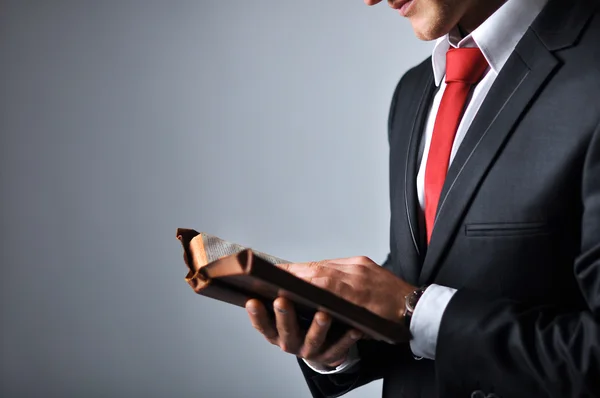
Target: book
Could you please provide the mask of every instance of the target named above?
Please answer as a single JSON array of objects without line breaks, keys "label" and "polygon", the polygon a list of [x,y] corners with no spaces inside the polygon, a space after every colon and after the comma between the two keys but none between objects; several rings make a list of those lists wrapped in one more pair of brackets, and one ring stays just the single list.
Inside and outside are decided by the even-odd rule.
[{"label": "book", "polygon": [[403,324],[379,316],[370,311],[300,278],[280,268],[275,264],[290,263],[281,259],[190,229],[178,228],[177,237],[183,246],[185,263],[189,269],[185,279],[197,294],[241,307],[250,299],[255,298],[261,301],[273,317],[272,304],[277,297],[284,297],[294,302],[300,328],[306,331],[310,325],[314,315],[318,310],[327,313],[334,319],[327,337],[327,341],[334,341],[343,335],[350,328],[355,328],[371,338],[393,344],[408,341],[408,332]]}]

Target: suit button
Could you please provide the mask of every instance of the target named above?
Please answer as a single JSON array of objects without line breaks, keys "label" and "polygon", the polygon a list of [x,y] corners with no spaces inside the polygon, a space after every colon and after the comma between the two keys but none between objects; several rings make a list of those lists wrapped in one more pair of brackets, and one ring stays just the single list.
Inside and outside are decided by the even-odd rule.
[{"label": "suit button", "polygon": [[471,395],[471,398],[487,398],[484,392],[480,390],[475,390],[477,391],[473,391]]},{"label": "suit button", "polygon": [[487,395],[486,398],[499,398],[499,396],[495,395],[497,394],[491,393]]}]

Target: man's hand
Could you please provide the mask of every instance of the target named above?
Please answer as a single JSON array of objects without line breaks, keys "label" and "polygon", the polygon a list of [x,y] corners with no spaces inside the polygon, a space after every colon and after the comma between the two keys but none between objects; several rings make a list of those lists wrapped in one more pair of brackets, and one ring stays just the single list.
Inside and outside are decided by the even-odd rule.
[{"label": "man's hand", "polygon": [[315,285],[330,291],[335,294],[384,318],[394,321],[401,321],[404,315],[405,305],[405,297],[416,289],[386,269],[378,265],[367,257],[353,257],[341,259],[299,264],[283,264],[279,267]]},{"label": "man's hand", "polygon": [[350,330],[339,340],[331,345],[325,345],[325,339],[331,323],[331,319],[329,315],[322,312],[317,312],[308,331],[304,334],[298,327],[296,314],[292,303],[284,298],[279,298],[274,301],[275,323],[271,320],[263,304],[257,300],[250,300],[245,304],[253,326],[271,343],[278,346],[284,351],[305,359],[315,366],[323,365],[334,368],[344,362],[351,346],[363,335],[355,330]]},{"label": "man's hand", "polygon": [[[308,263],[288,264],[280,264],[279,267],[315,285],[330,291],[335,294],[384,318],[399,322],[403,319],[405,307],[405,297],[416,289],[386,269],[378,265],[366,257],[353,257],[349,258]],[[274,302],[275,324],[273,323],[261,302],[257,300],[249,300],[246,305],[252,324],[271,343],[278,346],[284,351],[301,357],[312,363],[334,367],[344,362],[350,348],[363,335],[358,331],[352,329],[337,342],[330,346],[324,344],[331,321],[330,316],[322,312],[317,312],[306,335],[300,331],[292,302],[280,297]]]}]

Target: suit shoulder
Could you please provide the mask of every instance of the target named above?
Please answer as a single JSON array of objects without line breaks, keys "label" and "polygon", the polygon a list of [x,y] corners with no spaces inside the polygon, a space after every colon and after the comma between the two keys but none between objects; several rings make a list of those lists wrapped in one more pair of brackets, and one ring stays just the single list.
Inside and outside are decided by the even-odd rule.
[{"label": "suit shoulder", "polygon": [[421,82],[425,78],[433,73],[432,70],[432,64],[431,57],[429,57],[417,65],[411,68],[403,75],[398,84],[398,86]]},{"label": "suit shoulder", "polygon": [[594,80],[598,81],[600,76],[600,46],[597,45],[600,40],[600,0],[593,0],[594,4],[598,5],[590,16],[586,27],[584,28],[575,45],[560,52],[560,56],[563,62],[570,62],[574,63],[582,75],[589,73],[590,77],[593,76]]},{"label": "suit shoulder", "polygon": [[431,57],[429,57],[417,65],[409,69],[400,79],[396,86],[393,97],[392,102],[392,109],[401,90],[405,90],[412,86],[419,85],[433,73],[432,66]]},{"label": "suit shoulder", "polygon": [[402,101],[401,97],[404,98],[411,98],[412,93],[419,88],[423,88],[428,79],[430,79],[433,74],[431,60],[431,56],[424,60],[424,61],[408,70],[402,77],[396,87],[392,99],[389,111],[388,126],[388,134],[391,135],[395,119],[399,109],[399,101]]}]

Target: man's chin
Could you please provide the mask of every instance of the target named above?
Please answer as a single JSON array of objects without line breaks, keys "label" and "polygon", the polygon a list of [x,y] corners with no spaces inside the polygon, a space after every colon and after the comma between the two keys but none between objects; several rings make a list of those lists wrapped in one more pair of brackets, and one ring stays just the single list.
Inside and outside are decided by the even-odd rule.
[{"label": "man's chin", "polygon": [[437,39],[447,34],[451,29],[440,26],[435,26],[435,25],[422,20],[415,20],[411,19],[411,24],[416,37],[420,40],[425,41],[432,41]]}]

